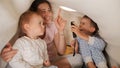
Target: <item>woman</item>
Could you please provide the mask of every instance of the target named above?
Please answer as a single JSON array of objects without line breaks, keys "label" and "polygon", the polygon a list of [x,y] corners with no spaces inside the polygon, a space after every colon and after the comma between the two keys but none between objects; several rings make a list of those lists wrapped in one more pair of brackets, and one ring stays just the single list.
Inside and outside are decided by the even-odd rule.
[{"label": "woman", "polygon": [[[58,14],[57,18],[56,18],[54,23],[53,21],[53,16],[52,7],[50,3],[46,0],[36,0],[34,1],[33,2],[29,10],[36,12],[42,16],[44,20],[44,24],[46,27],[45,37],[43,39],[46,41],[48,50],[49,57],[52,64],[56,65],[60,68],[73,68],[80,67],[81,65],[81,56],[78,54],[77,54],[73,57],[72,55],[64,56],[65,57],[59,55],[63,55],[65,51],[66,47],[65,45],[64,32],[63,33],[65,25],[66,24],[65,20],[62,19],[60,15],[60,11]],[[8,51],[7,49],[4,49],[2,53],[4,53],[1,55],[5,57],[3,59],[7,61],[7,60],[11,61],[9,60],[15,55],[15,50],[14,52],[12,52],[12,49]],[[10,55],[9,52],[10,52],[14,53],[14,54]],[[5,58],[6,57],[8,58]]]}]

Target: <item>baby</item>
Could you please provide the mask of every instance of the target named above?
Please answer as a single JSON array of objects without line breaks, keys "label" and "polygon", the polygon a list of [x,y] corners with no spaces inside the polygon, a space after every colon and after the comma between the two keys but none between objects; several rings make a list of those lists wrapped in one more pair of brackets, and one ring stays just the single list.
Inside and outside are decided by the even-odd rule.
[{"label": "baby", "polygon": [[49,67],[51,68],[53,67],[50,67],[50,64],[47,51],[47,47],[45,41],[40,38],[39,36],[42,36],[44,34],[45,28],[44,30],[43,20],[41,16],[34,12],[30,11],[27,11],[21,15],[19,20],[18,29],[19,33],[19,37],[13,46],[13,49],[17,49],[18,51],[17,53],[9,63],[9,65],[13,68],[40,68],[45,67],[45,66],[49,68]]}]

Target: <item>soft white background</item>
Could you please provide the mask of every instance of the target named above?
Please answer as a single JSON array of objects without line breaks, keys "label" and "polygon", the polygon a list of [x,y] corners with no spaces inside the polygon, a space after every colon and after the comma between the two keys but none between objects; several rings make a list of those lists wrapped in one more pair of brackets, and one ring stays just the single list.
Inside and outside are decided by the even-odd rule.
[{"label": "soft white background", "polygon": [[[54,9],[56,15],[57,14],[58,7],[55,5],[62,5],[76,9],[79,13],[75,13],[71,12],[70,13],[62,11],[62,16],[68,21],[65,32],[66,33],[67,41],[65,42],[69,43],[72,38],[69,26],[70,28],[70,21],[75,20],[77,23],[77,16],[81,17],[84,14],[86,14],[94,20],[99,25],[100,29],[100,33],[108,43],[108,48],[107,50],[112,59],[113,59],[120,64],[120,31],[120,0],[50,0],[52,3],[55,9]],[[16,32],[17,24],[19,17],[20,14],[29,8],[30,5],[33,0],[0,0],[0,51],[4,46],[10,39],[15,33]],[[83,14],[79,14],[81,13],[82,13]],[[54,3],[56,4],[53,4]]]}]

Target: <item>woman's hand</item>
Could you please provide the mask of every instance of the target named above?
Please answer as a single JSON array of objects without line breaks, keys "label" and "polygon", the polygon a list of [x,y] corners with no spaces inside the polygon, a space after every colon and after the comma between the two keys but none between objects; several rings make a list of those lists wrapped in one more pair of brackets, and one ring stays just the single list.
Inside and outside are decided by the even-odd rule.
[{"label": "woman's hand", "polygon": [[10,43],[7,43],[5,47],[2,51],[1,56],[2,57],[4,61],[9,62],[14,56],[17,52],[17,50],[16,49],[12,49],[12,47]]},{"label": "woman's hand", "polygon": [[65,27],[66,23],[66,19],[65,21],[60,15],[61,11],[61,9],[59,9],[58,14],[59,15],[55,18],[55,22],[54,20],[56,26],[58,30],[59,31],[63,31]]}]

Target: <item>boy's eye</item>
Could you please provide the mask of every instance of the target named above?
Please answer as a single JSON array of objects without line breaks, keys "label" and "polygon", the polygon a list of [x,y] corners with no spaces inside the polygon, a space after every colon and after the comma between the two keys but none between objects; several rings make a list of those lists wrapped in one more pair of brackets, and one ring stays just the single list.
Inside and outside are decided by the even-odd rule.
[{"label": "boy's eye", "polygon": [[81,23],[84,25],[86,23]]}]

